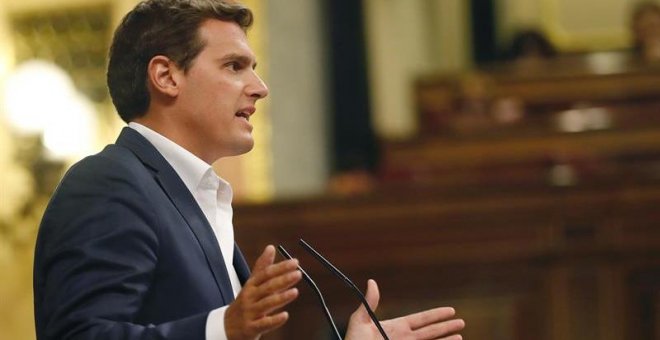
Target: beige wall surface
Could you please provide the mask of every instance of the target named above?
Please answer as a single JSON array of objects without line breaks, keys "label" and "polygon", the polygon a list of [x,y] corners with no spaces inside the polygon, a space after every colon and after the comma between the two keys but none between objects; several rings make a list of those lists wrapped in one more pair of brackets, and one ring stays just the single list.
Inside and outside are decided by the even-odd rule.
[{"label": "beige wall surface", "polygon": [[406,1],[364,0],[366,17],[368,67],[371,87],[372,116],[377,134],[387,139],[401,139],[413,136],[417,129],[417,122],[414,108],[412,86],[417,76],[439,70],[451,72],[464,69],[469,63],[469,36],[466,18],[467,11],[466,2],[462,0],[430,0]]},{"label": "beige wall surface", "polygon": [[521,27],[538,27],[543,29],[560,49],[568,51],[580,51],[603,50],[627,48],[630,44],[629,31],[629,19],[631,11],[638,0],[541,0],[537,1],[523,0],[499,0],[498,5],[498,13],[500,36],[504,40],[512,35],[515,30]]}]

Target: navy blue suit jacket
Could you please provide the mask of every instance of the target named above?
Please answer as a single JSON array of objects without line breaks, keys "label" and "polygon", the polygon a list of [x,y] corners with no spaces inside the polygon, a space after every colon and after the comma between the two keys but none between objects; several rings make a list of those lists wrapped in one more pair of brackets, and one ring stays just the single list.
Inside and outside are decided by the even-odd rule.
[{"label": "navy blue suit jacket", "polygon": [[[204,339],[207,315],[211,310],[229,304],[233,299],[231,284],[216,237],[192,195],[170,165],[145,138],[131,128],[124,128],[116,143],[74,165],[67,173],[53,195],[41,223],[35,252],[34,289],[36,332],[39,339]],[[234,265],[242,284],[249,277],[249,269],[239,249],[235,246]]]}]

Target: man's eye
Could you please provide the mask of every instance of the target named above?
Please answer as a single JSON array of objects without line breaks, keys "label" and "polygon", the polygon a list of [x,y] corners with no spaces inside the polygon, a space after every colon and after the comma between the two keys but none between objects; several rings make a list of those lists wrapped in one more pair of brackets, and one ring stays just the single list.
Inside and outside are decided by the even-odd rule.
[{"label": "man's eye", "polygon": [[233,71],[237,71],[241,69],[242,68],[240,63],[236,62],[231,62],[227,64],[227,67],[231,69]]}]

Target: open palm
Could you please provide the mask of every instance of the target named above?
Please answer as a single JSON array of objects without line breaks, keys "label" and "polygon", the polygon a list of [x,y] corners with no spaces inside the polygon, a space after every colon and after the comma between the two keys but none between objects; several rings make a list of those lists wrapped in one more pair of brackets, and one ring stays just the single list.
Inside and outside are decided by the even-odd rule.
[{"label": "open palm", "polygon": [[[431,339],[460,340],[463,338],[457,333],[466,326],[463,320],[454,318],[455,312],[453,308],[449,307],[441,307],[388,320],[382,321],[381,325],[391,340],[420,340]],[[360,306],[352,315],[349,321],[348,329],[344,340],[361,340],[382,339],[381,335],[369,316],[364,306]],[[375,311],[378,305],[379,299],[379,292],[378,287],[375,281],[369,280],[366,294],[366,298],[371,308]]]}]

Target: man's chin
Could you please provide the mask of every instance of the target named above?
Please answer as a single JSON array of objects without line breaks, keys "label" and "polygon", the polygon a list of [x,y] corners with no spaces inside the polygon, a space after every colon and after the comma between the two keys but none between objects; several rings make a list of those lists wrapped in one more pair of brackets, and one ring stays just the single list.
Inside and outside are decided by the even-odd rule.
[{"label": "man's chin", "polygon": [[252,139],[250,140],[235,146],[232,151],[232,155],[230,156],[237,156],[248,153],[250,151],[254,148],[254,142]]}]

